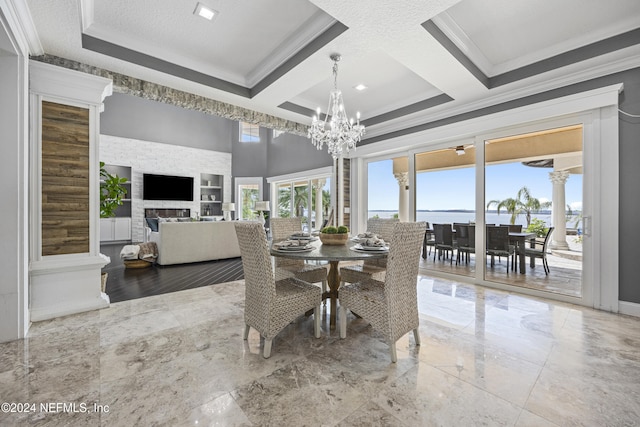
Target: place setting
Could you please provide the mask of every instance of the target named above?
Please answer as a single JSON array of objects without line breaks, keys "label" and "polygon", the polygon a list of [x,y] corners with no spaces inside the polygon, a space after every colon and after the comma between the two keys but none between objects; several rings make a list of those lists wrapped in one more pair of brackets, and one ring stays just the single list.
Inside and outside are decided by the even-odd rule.
[{"label": "place setting", "polygon": [[273,248],[278,251],[285,252],[307,252],[312,250],[315,248],[309,244],[310,239],[300,240],[292,239],[288,239],[283,241],[279,242],[273,244]]},{"label": "place setting", "polygon": [[298,232],[300,233],[295,233],[289,236],[289,240],[305,241],[310,242],[317,241],[318,237],[314,236],[310,233],[306,232]]},{"label": "place setting", "polygon": [[359,235],[351,240],[358,242],[351,249],[355,251],[362,252],[385,252],[389,250],[388,244],[382,239],[375,234],[370,232],[359,234]]}]

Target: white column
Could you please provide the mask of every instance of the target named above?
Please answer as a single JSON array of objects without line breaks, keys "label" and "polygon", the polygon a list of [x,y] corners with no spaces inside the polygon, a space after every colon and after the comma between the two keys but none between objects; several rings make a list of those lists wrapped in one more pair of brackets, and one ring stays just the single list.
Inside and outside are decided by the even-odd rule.
[{"label": "white column", "polygon": [[565,185],[569,175],[569,171],[555,171],[549,173],[549,180],[553,183],[552,202],[552,219],[555,229],[552,235],[551,249],[568,250],[569,248],[566,238],[566,212],[565,189]]},{"label": "white column", "polygon": [[[98,151],[100,111],[104,98],[112,93],[112,80],[31,60],[29,64],[31,121],[30,134],[30,236],[30,319],[35,322],[101,308],[109,307],[109,298],[101,289],[101,268],[110,262],[109,258],[100,254],[99,181],[99,160]],[[86,209],[89,219],[88,252],[54,255],[42,254],[42,213],[45,208],[42,199],[42,164],[41,160],[42,144],[42,104],[43,100],[86,109],[89,117],[88,140],[89,200]]]},{"label": "white column", "polygon": [[399,188],[399,198],[398,203],[399,215],[399,219],[402,223],[408,221],[409,201],[408,172],[401,172],[397,173],[393,173],[398,182]]},{"label": "white column", "polygon": [[323,223],[323,204],[322,189],[326,183],[326,179],[316,179],[315,200],[315,216],[316,220],[315,221],[316,229],[319,230]]}]

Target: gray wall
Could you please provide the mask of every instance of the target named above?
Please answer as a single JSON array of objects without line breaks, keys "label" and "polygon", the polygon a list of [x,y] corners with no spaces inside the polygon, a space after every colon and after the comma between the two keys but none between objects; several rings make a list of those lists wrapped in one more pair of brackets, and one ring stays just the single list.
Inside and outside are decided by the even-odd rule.
[{"label": "gray wall", "polygon": [[[260,128],[260,142],[239,142],[239,126],[238,122],[234,122],[234,124],[231,135],[232,141],[232,172],[233,178],[238,177],[268,177],[267,156],[268,145],[271,135],[271,130],[264,128]],[[262,200],[269,200],[269,192],[265,181],[263,184],[263,191]],[[235,183],[232,192],[235,200]]]},{"label": "gray wall", "polygon": [[333,165],[333,161],[331,156],[327,152],[326,146],[320,151],[316,149],[308,138],[291,134],[285,133],[274,139],[270,143],[267,155],[268,163],[268,176],[277,176],[306,170],[310,170]]},{"label": "gray wall", "polygon": [[233,126],[236,122],[223,118],[162,103],[130,95],[115,93],[104,100],[105,108],[100,118],[102,134],[191,147],[223,152],[231,152],[231,133]]},{"label": "gray wall", "polygon": [[[272,138],[272,130],[263,128],[260,129],[260,143],[238,143],[239,126],[235,124],[232,133],[233,142],[232,147],[232,172],[234,177],[248,177],[257,176],[270,177],[329,166],[333,165],[332,158],[326,153],[326,148],[322,151],[317,151],[308,138],[286,133],[282,134],[276,138]],[[264,191],[263,200],[269,200],[268,187],[265,179],[263,186]]]},{"label": "gray wall", "polygon": [[[640,284],[637,267],[638,257],[637,247],[640,240],[640,230],[638,218],[640,211],[640,191],[638,187],[640,180],[640,169],[638,165],[640,161],[640,118],[631,118],[619,113],[620,159],[620,229],[619,251],[620,300],[629,302],[640,303]],[[640,68],[618,75],[624,83],[624,90],[620,97],[620,109],[631,114],[640,115]]]}]

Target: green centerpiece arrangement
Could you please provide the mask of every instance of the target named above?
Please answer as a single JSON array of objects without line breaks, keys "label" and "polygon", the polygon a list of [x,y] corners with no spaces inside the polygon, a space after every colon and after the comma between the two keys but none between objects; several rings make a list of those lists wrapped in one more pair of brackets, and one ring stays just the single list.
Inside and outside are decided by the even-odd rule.
[{"label": "green centerpiece arrangement", "polygon": [[322,229],[319,236],[322,243],[326,245],[344,245],[348,240],[349,233],[349,229],[345,226],[341,226],[337,227],[333,226],[329,226]]}]

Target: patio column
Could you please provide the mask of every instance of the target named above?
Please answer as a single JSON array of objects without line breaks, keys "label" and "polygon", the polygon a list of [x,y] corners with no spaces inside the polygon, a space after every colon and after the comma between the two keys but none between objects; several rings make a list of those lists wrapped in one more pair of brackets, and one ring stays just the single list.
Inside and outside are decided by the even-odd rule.
[{"label": "patio column", "polygon": [[402,223],[408,221],[409,194],[408,179],[408,172],[395,172],[394,175],[398,182],[399,188],[399,199],[398,203],[399,215],[399,219]]},{"label": "patio column", "polygon": [[569,175],[569,171],[555,171],[549,173],[549,178],[553,184],[552,201],[552,218],[555,229],[552,235],[551,249],[568,250],[569,248],[566,238],[566,212],[565,189],[565,185]]},{"label": "patio column", "polygon": [[323,203],[322,190],[326,183],[326,179],[316,179],[315,200],[315,227],[318,231],[323,223]]}]

